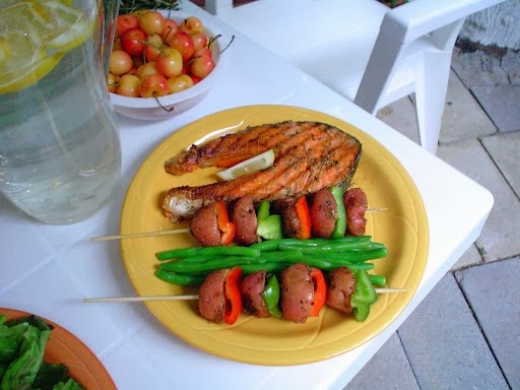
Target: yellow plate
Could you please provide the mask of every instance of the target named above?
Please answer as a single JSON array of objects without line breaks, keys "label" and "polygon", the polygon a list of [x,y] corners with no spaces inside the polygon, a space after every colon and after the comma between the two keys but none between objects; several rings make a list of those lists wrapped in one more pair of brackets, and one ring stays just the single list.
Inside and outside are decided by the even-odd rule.
[{"label": "yellow plate", "polygon": [[[288,120],[317,121],[333,125],[356,137],[363,144],[363,153],[353,183],[366,191],[370,208],[387,208],[387,210],[368,214],[367,233],[373,236],[373,240],[387,245],[389,254],[387,258],[376,261],[375,273],[386,275],[388,287],[407,289],[407,292],[381,295],[373,306],[369,317],[363,324],[330,308],[323,309],[319,318],[309,318],[305,325],[295,324],[278,318],[258,319],[242,314],[234,326],[210,324],[198,315],[196,301],[188,302],[158,301],[145,303],[148,308],[164,326],[186,342],[209,353],[240,362],[264,365],[291,365],[315,362],[336,356],[350,350],[376,336],[398,316],[411,299],[419,284],[426,264],[429,240],[428,225],[422,200],[411,178],[395,157],[383,146],[364,132],[341,120],[315,111],[287,106],[263,105],[236,108],[216,113],[196,121],[176,132],[159,145],[140,167],[130,186],[122,209],[121,234],[165,230],[173,227],[163,215],[160,206],[163,195],[171,187],[185,185],[200,185],[215,181],[215,168],[209,168],[177,177],[165,173],[163,166],[165,160],[212,132],[236,131],[247,126]],[[154,272],[158,264],[154,254],[167,249],[197,245],[196,241],[188,234],[127,239],[121,241],[123,260],[130,279],[138,295],[145,296],[195,293],[192,289],[171,285],[156,278]]]}]

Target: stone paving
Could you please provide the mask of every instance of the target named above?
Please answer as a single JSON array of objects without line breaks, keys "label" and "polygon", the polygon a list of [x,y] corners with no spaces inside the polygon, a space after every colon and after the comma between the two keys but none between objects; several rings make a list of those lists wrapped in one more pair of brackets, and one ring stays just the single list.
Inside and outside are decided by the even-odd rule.
[{"label": "stone paving", "polygon": [[[479,51],[464,53],[456,49],[453,56],[451,76],[437,155],[444,160],[490,190],[495,197],[495,204],[481,235],[415,311],[344,390],[385,389],[411,390],[520,389],[520,286],[518,282],[520,278],[520,53],[511,51],[499,55]],[[417,141],[414,109],[410,100],[404,99],[379,111],[378,117],[411,138]]]}]

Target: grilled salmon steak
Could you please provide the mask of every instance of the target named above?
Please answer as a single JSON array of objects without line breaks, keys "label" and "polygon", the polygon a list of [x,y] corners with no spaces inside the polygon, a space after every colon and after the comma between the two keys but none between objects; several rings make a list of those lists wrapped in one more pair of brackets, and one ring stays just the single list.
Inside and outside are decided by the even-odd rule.
[{"label": "grilled salmon steak", "polygon": [[200,146],[192,145],[187,151],[169,159],[165,164],[166,171],[174,175],[180,175],[201,168],[213,166],[226,168],[271,149],[275,151],[275,161],[271,167],[239,177],[230,181],[213,183],[197,187],[185,186],[170,188],[163,202],[163,209],[166,216],[173,222],[189,219],[204,205],[217,201],[232,202],[245,195],[251,195],[255,204],[265,200],[274,200],[287,197],[304,195],[316,192],[323,188],[329,188],[350,181],[356,169],[361,153],[361,144],[357,139],[335,127],[324,123],[286,121],[278,123],[255,126],[211,140]]}]

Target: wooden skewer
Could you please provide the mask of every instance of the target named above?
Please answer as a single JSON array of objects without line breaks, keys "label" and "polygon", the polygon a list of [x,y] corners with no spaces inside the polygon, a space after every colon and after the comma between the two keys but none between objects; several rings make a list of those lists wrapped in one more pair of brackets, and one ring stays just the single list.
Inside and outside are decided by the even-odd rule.
[{"label": "wooden skewer", "polygon": [[[102,241],[117,240],[129,238],[140,238],[157,236],[177,234],[183,234],[191,232],[189,228],[178,228],[180,229],[167,230],[150,232],[136,233],[132,233],[119,235],[115,235],[94,237],[91,238],[91,241]],[[365,211],[368,212],[374,212],[387,210],[387,208],[372,208]]]},{"label": "wooden skewer", "polygon": [[385,211],[389,209],[387,208],[367,208],[365,212],[369,213],[374,212]]},{"label": "wooden skewer", "polygon": [[[86,303],[116,302],[142,302],[147,301],[188,300],[196,300],[200,297],[196,294],[191,295],[180,295],[158,296],[127,297],[117,297],[95,298],[84,298],[82,302]],[[394,288],[376,288],[375,290],[377,294],[395,293],[404,292],[408,289]]]},{"label": "wooden skewer", "polygon": [[196,294],[194,295],[181,295],[159,296],[132,297],[118,297],[96,298],[86,298],[82,301],[86,303],[109,302],[136,302],[151,301],[174,300],[196,300],[200,297]]}]

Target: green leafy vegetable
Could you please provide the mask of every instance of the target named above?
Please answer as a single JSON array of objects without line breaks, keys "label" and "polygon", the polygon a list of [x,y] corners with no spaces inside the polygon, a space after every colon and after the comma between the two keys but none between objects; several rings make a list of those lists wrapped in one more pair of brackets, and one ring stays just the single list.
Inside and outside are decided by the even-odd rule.
[{"label": "green leafy vegetable", "polygon": [[[9,363],[13,360],[19,355],[19,351],[23,336],[29,326],[26,324],[18,324],[18,325],[11,327],[4,325],[0,328],[0,363]],[[0,379],[1,377],[4,375],[0,375]]]},{"label": "green leafy vegetable", "polygon": [[37,316],[30,316],[18,319],[7,321],[7,316],[0,314],[0,390],[28,390],[32,389],[45,390],[85,390],[82,386],[68,375],[68,368],[62,364],[49,364],[43,361],[46,345],[53,327]]},{"label": "green leafy vegetable", "polygon": [[23,334],[22,343],[21,341],[19,356],[9,364],[4,374],[0,383],[0,390],[29,389],[31,388],[42,363],[46,343],[50,335],[50,330],[41,331],[37,328],[29,325]]},{"label": "green leafy vegetable", "polygon": [[8,327],[12,327],[20,324],[24,324],[35,327],[40,330],[49,330],[49,331],[53,329],[53,327],[37,316],[32,315],[27,317],[6,321],[5,324]]},{"label": "green leafy vegetable", "polygon": [[33,388],[41,390],[53,390],[57,384],[61,382],[65,382],[69,379],[67,366],[59,363],[57,364],[50,364],[43,362],[34,382]]},{"label": "green leafy vegetable", "polygon": [[55,385],[53,389],[54,390],[84,390],[84,388],[79,384],[72,379],[70,379],[66,382],[61,382]]}]

